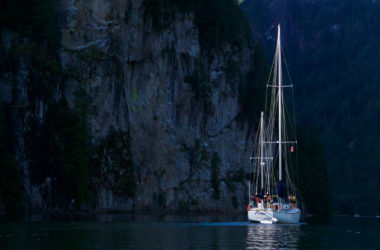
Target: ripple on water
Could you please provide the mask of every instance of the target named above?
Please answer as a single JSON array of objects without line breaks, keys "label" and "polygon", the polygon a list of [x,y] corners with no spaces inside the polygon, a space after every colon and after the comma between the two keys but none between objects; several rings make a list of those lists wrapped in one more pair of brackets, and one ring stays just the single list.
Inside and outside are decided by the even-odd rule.
[{"label": "ripple on water", "polygon": [[301,234],[300,225],[281,225],[277,224],[273,225],[269,225],[255,224],[247,227],[247,249],[260,249],[294,248],[298,247],[299,238]]}]

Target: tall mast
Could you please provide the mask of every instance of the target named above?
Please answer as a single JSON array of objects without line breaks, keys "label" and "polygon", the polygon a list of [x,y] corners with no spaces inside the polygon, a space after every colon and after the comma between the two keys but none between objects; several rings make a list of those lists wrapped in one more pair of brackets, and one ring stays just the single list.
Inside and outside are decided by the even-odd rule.
[{"label": "tall mast", "polygon": [[260,129],[260,157],[261,175],[261,190],[263,190],[264,186],[264,173],[263,169],[265,164],[264,161],[263,149],[264,149],[264,129],[264,123],[263,112],[261,112]]},{"label": "tall mast", "polygon": [[281,55],[281,50],[280,29],[280,25],[279,23],[278,28],[277,46],[278,66],[278,116],[278,122],[279,138],[278,143],[279,141],[279,181],[283,180],[282,179],[282,76]]}]

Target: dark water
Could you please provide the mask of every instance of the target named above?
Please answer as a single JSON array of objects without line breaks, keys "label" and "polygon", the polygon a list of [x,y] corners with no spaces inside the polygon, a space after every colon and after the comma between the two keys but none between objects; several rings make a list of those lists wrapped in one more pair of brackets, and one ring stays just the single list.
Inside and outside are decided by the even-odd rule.
[{"label": "dark water", "polygon": [[215,216],[160,216],[99,215],[91,218],[75,217],[53,218],[28,218],[27,222],[19,223],[0,222],[0,249],[264,249],[319,249],[380,249],[380,219],[370,218],[335,217],[327,224],[273,225],[250,224],[245,222],[244,216],[237,217]]}]

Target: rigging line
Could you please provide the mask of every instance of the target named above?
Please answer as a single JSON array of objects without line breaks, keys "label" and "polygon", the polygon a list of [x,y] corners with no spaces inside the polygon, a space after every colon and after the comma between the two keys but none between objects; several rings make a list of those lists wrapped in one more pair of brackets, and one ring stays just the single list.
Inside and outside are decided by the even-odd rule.
[{"label": "rigging line", "polygon": [[[288,118],[288,119],[284,121],[287,122],[287,126],[288,124],[290,128],[292,133],[293,133],[293,135],[296,139],[295,129],[295,125],[294,127],[290,118],[291,116],[291,115],[288,108],[286,104],[284,102],[284,119]],[[286,117],[285,115],[286,112]]]},{"label": "rigging line", "polygon": [[289,152],[288,154],[287,150],[284,155],[285,165],[285,170],[287,178],[287,182],[290,186],[290,188],[293,194],[294,190],[294,185],[291,179],[291,178],[290,174],[289,169],[290,171],[289,166],[290,168],[289,164],[291,164],[291,156]]},{"label": "rigging line", "polygon": [[[278,71],[277,61],[278,59],[276,55],[273,60],[272,66],[271,69],[271,75],[272,79],[270,77],[268,80],[268,83],[266,84],[269,84],[271,80],[272,80],[272,83],[275,84],[277,77],[277,69]],[[270,110],[273,107],[273,100],[276,93],[276,91],[273,87],[271,90],[271,94],[269,108]],[[272,110],[269,111],[269,114],[272,114]],[[266,102],[266,108],[268,104],[268,102]],[[272,75],[273,72],[273,77]],[[271,117],[270,119],[272,119]],[[267,89],[268,91],[268,88]]]},{"label": "rigging line", "polygon": [[[292,94],[291,92],[292,97],[292,101],[293,121],[293,125],[292,123],[290,119],[289,120],[290,128],[295,137],[297,137],[296,128],[295,116],[294,99],[294,92],[292,88]],[[297,155],[295,156],[296,160],[295,163],[296,171],[293,171],[293,173],[296,172],[296,181],[298,186],[299,180],[298,162],[298,158]],[[285,62],[287,71],[291,84],[292,86],[293,84],[288,68],[286,60],[286,58],[285,57]],[[291,181],[289,181],[293,194],[295,190],[295,188],[294,183]],[[288,117],[290,118],[290,114],[287,105],[284,105],[287,116]],[[286,169],[287,173],[288,179],[291,180],[290,176],[289,169]],[[289,155],[291,163],[294,162],[292,157]]]},{"label": "rigging line", "polygon": [[258,139],[259,134],[258,134],[260,127],[258,127],[256,132],[255,139],[253,145],[251,156],[252,157],[254,157],[255,150],[255,146],[259,144],[258,143],[259,137]]},{"label": "rigging line", "polygon": [[[294,93],[294,89],[293,87],[291,91],[292,97],[292,105],[293,113],[294,131],[294,135],[296,139],[297,137],[297,128],[295,114],[295,110]],[[299,184],[299,167],[298,150],[298,143],[295,145],[296,149],[295,161],[296,167],[296,175],[297,187]]]},{"label": "rigging line", "polygon": [[285,65],[288,75],[290,81],[290,85],[293,85],[293,82],[289,71],[286,58],[283,48],[281,47],[282,54],[284,59]]},{"label": "rigging line", "polygon": [[269,131],[271,131],[270,138],[272,138],[273,137],[275,121],[277,112],[276,113],[277,109],[278,101],[276,92],[278,92],[274,89],[273,88],[272,93],[269,113],[269,123],[268,128],[269,126]]},{"label": "rigging line", "polygon": [[[257,179],[256,180],[256,184],[257,184],[258,178],[258,173],[256,173],[255,177],[257,178],[254,178],[252,175],[252,161],[250,161],[250,185],[249,189],[253,183],[252,184],[253,179]],[[273,69],[274,63],[275,65],[275,60],[273,60],[272,65],[270,69],[270,73],[268,78],[266,86],[267,85],[268,85],[270,81],[272,75]],[[264,107],[264,111],[266,114],[266,110],[267,104],[266,106],[268,99],[268,88],[266,88],[266,93]],[[253,149],[251,155],[252,157],[253,155],[255,150],[255,145],[257,145],[258,137],[259,133],[257,132],[256,131],[256,136]],[[256,172],[258,168],[256,166]],[[257,188],[256,186],[256,190],[257,192]],[[250,200],[250,197],[249,198]]]},{"label": "rigging line", "polygon": [[[275,59],[275,57],[272,62],[271,68],[270,69],[269,76],[267,82],[266,86],[267,85],[268,85],[270,81],[272,75],[272,71],[274,74],[273,70],[274,72]],[[266,94],[264,106],[264,114],[266,114],[267,101],[268,97],[268,86],[266,89]]]},{"label": "rigging line", "polygon": [[[296,177],[297,187],[300,183],[299,182],[299,167],[298,150],[298,142],[295,146],[296,148],[295,162],[296,168]],[[292,89],[292,105],[293,110],[294,128],[294,135],[297,139],[297,128],[295,115],[294,94],[294,90]],[[297,195],[298,197],[298,194]]]},{"label": "rigging line", "polygon": [[[294,89],[293,87],[291,91],[292,98],[293,120],[294,118],[294,135],[297,139],[297,130],[295,113],[295,109],[294,94]],[[296,160],[297,178],[297,184],[299,184],[299,166],[298,151],[298,147],[296,143]],[[290,84],[294,86],[293,81],[290,74],[287,63],[286,56],[285,58],[285,54],[283,51],[285,65],[286,67],[287,72],[290,80]]]},{"label": "rigging line", "polygon": [[[292,78],[290,74],[290,73],[287,62],[285,54],[283,50],[283,48],[281,48],[282,50],[284,60],[287,73],[288,77],[289,77],[290,85],[294,86]],[[294,98],[292,98],[293,104],[293,108],[294,106]],[[292,96],[293,94],[293,89],[292,91]]]},{"label": "rigging line", "polygon": [[[251,191],[255,177],[257,178],[258,175],[253,173],[252,168],[252,164],[254,161],[250,159],[250,163],[249,161],[250,167],[250,179],[249,188]],[[253,145],[251,156],[252,157],[254,156],[255,150],[255,144],[256,146],[258,142],[258,138],[259,132],[258,134],[259,128],[260,127],[258,127],[255,138]],[[250,197],[248,197],[249,199],[250,202]],[[256,170],[257,172],[257,169]]]},{"label": "rigging line", "polygon": [[[292,103],[293,115],[295,130],[295,136],[297,135],[296,132],[296,123],[295,114],[295,110],[294,105],[295,107],[294,96],[294,91],[293,87],[291,91],[292,97]],[[286,69],[290,82],[290,85],[294,86],[292,78],[289,71],[287,62],[285,54],[282,48],[281,47],[283,55]]]},{"label": "rigging line", "polygon": [[[287,182],[290,186],[290,188],[293,194],[295,188],[294,187],[294,183],[292,181],[290,174],[289,169],[291,165],[291,157],[290,152],[289,154],[287,150],[284,153],[285,168],[285,170],[287,178]],[[287,135],[285,139],[289,138],[287,137]]]},{"label": "rigging line", "polygon": [[291,190],[294,195],[294,191],[295,189],[293,183],[291,181],[289,172],[288,168],[285,168],[286,172],[288,178],[287,178],[290,185]]},{"label": "rigging line", "polygon": [[288,104],[287,106],[285,102],[284,105],[284,111],[286,112],[286,116],[285,119],[288,118],[286,122],[288,123],[286,124],[290,124],[291,131],[296,138],[296,131],[295,120],[294,118],[292,122],[291,116],[292,117],[294,117],[294,103],[292,103],[293,105],[292,104],[293,109],[293,113],[290,113],[288,106]]}]

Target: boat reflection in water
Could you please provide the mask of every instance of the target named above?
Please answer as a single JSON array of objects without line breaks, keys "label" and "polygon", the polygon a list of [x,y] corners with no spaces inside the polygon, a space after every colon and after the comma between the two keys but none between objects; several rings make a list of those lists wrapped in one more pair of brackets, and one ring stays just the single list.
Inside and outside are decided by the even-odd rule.
[{"label": "boat reflection in water", "polygon": [[247,249],[263,249],[293,248],[298,248],[299,244],[299,240],[301,233],[301,229],[299,224],[283,224],[285,225],[277,224],[252,224],[247,227]]}]

